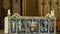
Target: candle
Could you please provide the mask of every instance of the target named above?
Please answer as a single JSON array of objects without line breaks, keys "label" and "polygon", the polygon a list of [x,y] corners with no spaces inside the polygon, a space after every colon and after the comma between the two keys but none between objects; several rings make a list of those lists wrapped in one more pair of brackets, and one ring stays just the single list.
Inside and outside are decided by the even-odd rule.
[{"label": "candle", "polygon": [[51,16],[55,17],[54,16],[54,10],[51,11]]},{"label": "candle", "polygon": [[10,15],[10,9],[8,9],[8,15]]}]

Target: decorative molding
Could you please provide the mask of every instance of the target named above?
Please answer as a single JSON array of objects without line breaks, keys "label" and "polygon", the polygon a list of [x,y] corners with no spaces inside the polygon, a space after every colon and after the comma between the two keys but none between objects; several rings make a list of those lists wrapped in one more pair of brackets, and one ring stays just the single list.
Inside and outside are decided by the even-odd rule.
[{"label": "decorative molding", "polygon": [[38,8],[39,16],[43,16],[43,0],[38,0]]},{"label": "decorative molding", "polygon": [[44,16],[49,13],[51,12],[50,9],[50,5],[44,5]]},{"label": "decorative molding", "polygon": [[22,0],[22,16],[26,16],[26,0]]},{"label": "decorative molding", "polygon": [[19,13],[20,15],[20,0],[15,1],[17,0],[13,0],[13,13]]}]

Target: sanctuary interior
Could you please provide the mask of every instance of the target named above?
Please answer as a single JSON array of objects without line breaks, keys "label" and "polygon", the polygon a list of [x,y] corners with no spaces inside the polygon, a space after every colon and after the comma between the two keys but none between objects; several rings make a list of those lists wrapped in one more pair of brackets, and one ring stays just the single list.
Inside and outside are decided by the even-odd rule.
[{"label": "sanctuary interior", "polygon": [[60,0],[0,0],[0,32],[2,33],[4,30],[4,19],[7,15],[8,11],[8,9],[10,9],[11,15],[15,13],[21,14],[19,15],[21,16],[41,16],[45,17],[46,14],[51,13],[52,9],[54,12],[54,14],[56,18],[56,30],[58,33],[59,34],[60,30]]}]

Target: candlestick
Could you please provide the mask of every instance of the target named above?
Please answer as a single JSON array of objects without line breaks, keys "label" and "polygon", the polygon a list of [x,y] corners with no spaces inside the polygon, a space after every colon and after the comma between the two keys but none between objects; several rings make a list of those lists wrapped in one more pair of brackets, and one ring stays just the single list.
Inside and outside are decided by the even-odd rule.
[{"label": "candlestick", "polygon": [[4,22],[5,20],[4,25],[5,29],[4,27],[5,30],[5,33],[8,33],[8,17],[5,17]]},{"label": "candlestick", "polygon": [[10,9],[8,9],[8,15],[12,14],[10,13]]},{"label": "candlestick", "polygon": [[54,16],[54,10],[51,11],[51,16],[55,17]]}]

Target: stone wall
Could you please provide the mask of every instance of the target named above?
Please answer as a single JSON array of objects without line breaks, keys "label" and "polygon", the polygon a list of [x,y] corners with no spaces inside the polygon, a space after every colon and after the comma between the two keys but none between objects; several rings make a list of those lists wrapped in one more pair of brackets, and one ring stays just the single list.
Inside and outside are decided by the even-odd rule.
[{"label": "stone wall", "polygon": [[[23,4],[22,6],[22,11],[23,13],[22,14],[26,16],[45,16],[46,14],[51,12],[51,10],[54,10],[55,11],[55,16],[56,16],[57,20],[60,20],[60,16],[59,16],[60,15],[60,8],[59,7],[60,7],[60,0],[23,0],[22,3]],[[17,13],[20,13],[20,4],[19,4],[19,0],[18,0],[18,3],[17,2],[15,2],[15,0],[13,0],[13,13],[17,12]],[[24,4],[23,3],[24,3]],[[23,6],[24,5],[24,6]]]}]

